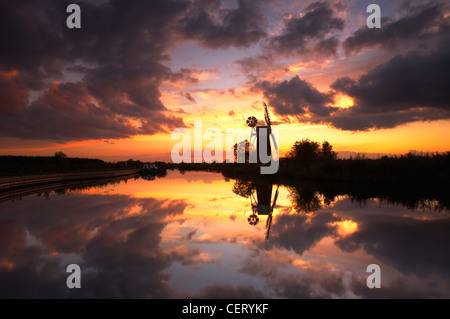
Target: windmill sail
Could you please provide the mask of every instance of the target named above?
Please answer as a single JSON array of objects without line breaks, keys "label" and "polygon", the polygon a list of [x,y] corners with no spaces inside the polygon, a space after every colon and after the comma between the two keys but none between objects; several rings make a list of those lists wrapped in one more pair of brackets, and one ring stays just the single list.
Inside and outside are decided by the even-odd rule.
[{"label": "windmill sail", "polygon": [[279,190],[279,186],[278,184],[274,197],[273,204],[272,204],[270,213],[266,222],[266,230],[267,228],[266,235],[266,240],[268,240],[270,232],[270,230],[272,222],[273,211],[276,205],[277,197],[278,199]]},{"label": "windmill sail", "polygon": [[264,107],[265,119],[268,129],[269,138],[271,138],[274,146],[275,150],[278,150],[278,146],[276,142],[276,140],[273,134],[271,129],[271,125],[272,125],[268,108],[267,104],[264,101],[263,103]]},{"label": "windmill sail", "polygon": [[271,123],[270,116],[268,110],[267,104],[264,102],[263,101],[265,116],[265,120],[269,130],[269,134],[271,130]]}]

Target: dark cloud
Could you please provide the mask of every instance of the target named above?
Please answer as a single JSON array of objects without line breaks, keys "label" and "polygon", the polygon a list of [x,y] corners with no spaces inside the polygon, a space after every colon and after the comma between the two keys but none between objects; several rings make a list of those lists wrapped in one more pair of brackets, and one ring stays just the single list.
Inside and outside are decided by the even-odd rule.
[{"label": "dark cloud", "polygon": [[342,130],[357,131],[366,131],[372,129],[381,129],[392,128],[404,124],[417,121],[430,121],[450,118],[450,113],[436,109],[417,109],[406,111],[394,111],[386,113],[373,113],[365,114],[362,110],[357,107],[353,108],[354,109],[340,111],[338,115],[331,119],[328,123],[334,127]]},{"label": "dark cloud", "polygon": [[195,234],[196,234],[198,229],[195,229],[193,230],[186,235],[185,239],[189,241],[189,239],[190,241]]},{"label": "dark cloud", "polygon": [[106,108],[96,105],[84,86],[80,83],[67,83],[63,84],[54,84],[40,97],[32,102],[29,106],[22,110],[18,116],[6,116],[0,117],[0,123],[3,135],[15,136],[29,139],[42,138],[47,138],[64,141],[74,139],[107,138],[123,138],[139,132],[138,129],[118,118]]},{"label": "dark cloud", "polygon": [[17,76],[17,71],[12,70],[8,72],[6,71],[0,73],[0,118],[5,117],[12,117],[16,116],[20,114],[21,110],[28,102],[29,93],[29,89],[23,79]]},{"label": "dark cloud", "polygon": [[327,116],[336,108],[325,106],[333,102],[333,95],[330,93],[321,93],[308,82],[299,78],[297,75],[289,80],[286,80],[282,82],[273,82],[265,81],[257,83],[256,86],[263,91],[265,97],[268,101],[270,105],[276,113],[283,116],[290,115],[300,117],[309,113],[318,116]]},{"label": "dark cloud", "polygon": [[188,93],[184,93],[186,94],[184,95],[186,99],[192,102],[192,103],[196,103],[195,97],[194,99],[191,94],[187,92]]},{"label": "dark cloud", "polygon": [[178,82],[180,81],[191,84],[196,84],[200,81],[199,80],[195,75],[195,71],[190,69],[185,68],[181,68],[179,71],[175,72],[170,75],[170,81],[174,82]]},{"label": "dark cloud", "polygon": [[[279,63],[280,58],[293,57],[306,61],[313,60],[318,60],[336,55],[340,42],[336,34],[344,29],[344,20],[336,16],[335,10],[346,10],[342,3],[338,3],[333,6],[326,2],[314,2],[305,9],[301,16],[294,16],[284,19],[284,26],[280,34],[266,37],[261,45],[262,51],[259,55],[241,58],[235,61],[251,82],[255,83],[271,70],[284,67]],[[289,73],[289,68],[285,67],[286,72]]]},{"label": "dark cloud", "polygon": [[373,47],[378,45],[388,49],[392,49],[403,46],[407,46],[412,44],[417,48],[421,44],[430,46],[430,40],[449,34],[449,18],[444,18],[444,3],[436,1],[431,1],[419,6],[409,8],[407,14],[395,21],[385,19],[382,23],[382,27],[378,29],[371,29],[364,27],[358,30],[343,42],[343,48],[347,54],[360,51],[361,49]]},{"label": "dark cloud", "polygon": [[446,43],[429,54],[421,54],[414,52],[397,56],[360,77],[357,81],[347,78],[341,78],[335,81],[331,86],[335,90],[346,94],[354,98],[354,107],[337,112],[330,120],[333,126],[347,130],[366,130],[370,128],[389,128],[405,123],[420,120],[424,121],[450,118],[450,94],[447,87],[450,82],[450,76],[447,71],[450,67],[450,46]]},{"label": "dark cloud", "polygon": [[274,63],[274,59],[273,54],[268,52],[252,57],[248,57],[236,60],[235,62],[247,76],[253,82],[257,82],[258,78],[260,78],[262,74],[266,73],[272,67]]},{"label": "dark cloud", "polygon": [[[67,16],[66,7],[71,1],[49,1],[45,0],[14,3],[1,0],[0,5],[0,35],[7,45],[0,53],[0,67],[1,101],[0,122],[3,128],[1,132],[2,136],[49,139],[63,141],[72,140],[127,137],[136,134],[150,134],[170,130],[183,124],[182,119],[171,115],[160,101],[160,85],[165,81],[172,81],[185,76],[194,81],[185,70],[174,72],[162,64],[169,59],[165,52],[170,47],[175,36],[174,25],[182,16],[188,5],[186,1],[129,1],[97,2],[79,1],[82,12],[82,29],[68,29],[65,24]],[[74,75],[68,75],[66,71],[77,72],[76,81],[63,83],[58,88],[53,84],[54,80],[65,81]],[[140,127],[130,126],[129,119],[142,123]]]},{"label": "dark cloud", "polygon": [[[261,90],[275,113],[283,117],[292,116],[299,122],[322,124],[327,124],[342,130],[361,131],[372,129],[392,128],[402,124],[417,121],[430,121],[450,118],[450,91],[446,88],[450,82],[450,75],[447,71],[450,67],[450,46],[448,41],[443,41],[432,52],[422,52],[412,51],[403,55],[398,55],[386,62],[377,66],[357,80],[347,77],[339,78],[330,86],[334,91],[324,93],[319,91],[306,81],[301,79],[297,76],[282,82],[259,81],[254,87]],[[333,106],[334,98],[337,93],[343,93],[354,99],[354,106],[347,109],[340,109]]]},{"label": "dark cloud", "polygon": [[335,31],[343,30],[344,24],[344,20],[336,17],[332,8],[328,2],[314,2],[306,8],[305,13],[300,17],[293,17],[287,20],[281,34],[273,37],[269,41],[271,49],[279,53],[304,53],[313,50],[315,54],[319,54],[327,56],[335,54],[339,43],[337,39],[329,34]]},{"label": "dark cloud", "polygon": [[[257,42],[266,35],[265,26],[265,17],[261,14],[259,6],[260,1],[238,0],[238,7],[235,9],[223,9],[219,10],[215,7],[214,13],[209,13],[203,6],[195,6],[193,12],[190,16],[181,19],[179,26],[179,31],[185,38],[197,40],[204,47],[216,49],[232,47],[248,47]],[[209,1],[199,1],[203,5]],[[216,18],[217,14],[220,18]]]}]

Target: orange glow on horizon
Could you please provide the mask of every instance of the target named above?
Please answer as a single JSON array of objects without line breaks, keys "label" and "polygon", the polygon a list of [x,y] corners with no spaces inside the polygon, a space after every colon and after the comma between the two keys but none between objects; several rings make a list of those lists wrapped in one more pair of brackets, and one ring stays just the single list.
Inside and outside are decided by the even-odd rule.
[{"label": "orange glow on horizon", "polygon": [[10,79],[17,76],[18,75],[18,71],[14,69],[10,70],[12,71],[0,71],[0,75],[6,78]]},{"label": "orange glow on horizon", "polygon": [[[271,117],[274,122],[281,122],[276,126],[280,131],[279,151],[281,157],[285,156],[295,142],[307,138],[321,143],[325,140],[329,141],[336,152],[348,152],[394,154],[405,154],[411,150],[427,152],[445,152],[450,150],[450,140],[442,137],[450,134],[450,120],[441,120],[430,122],[415,122],[388,129],[373,130],[364,132],[343,131],[324,125],[298,123],[294,117],[281,119],[271,111]],[[137,135],[121,139],[111,139],[72,141],[64,143],[50,142],[45,140],[28,142],[24,144],[24,140],[18,138],[4,139],[1,149],[4,155],[18,155],[53,156],[56,151],[63,151],[70,157],[99,158],[108,161],[123,161],[131,158],[146,161],[171,161],[171,150],[178,141],[171,141],[172,132],[167,131],[151,135]],[[175,116],[182,118],[186,127],[193,137],[194,130],[193,125],[195,120],[202,120],[202,127],[203,133],[209,128],[219,129],[224,136],[227,128],[237,128],[246,129],[245,120],[248,116],[256,116],[263,124],[262,94],[246,88],[228,91],[220,90],[190,90],[191,95],[196,98],[196,103],[189,102],[177,91],[162,91],[161,100]],[[348,96],[338,93],[333,104],[341,108],[347,108],[354,105],[354,101]],[[141,121],[126,118],[130,126],[138,127],[142,125]],[[203,140],[203,149],[211,141]],[[225,141],[222,152],[227,150]],[[18,72],[10,71],[10,75]]]}]

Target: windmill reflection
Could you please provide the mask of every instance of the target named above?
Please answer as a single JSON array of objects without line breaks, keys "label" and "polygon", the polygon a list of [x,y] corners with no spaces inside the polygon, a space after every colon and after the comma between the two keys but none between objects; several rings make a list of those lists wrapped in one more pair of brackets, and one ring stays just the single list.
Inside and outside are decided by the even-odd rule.
[{"label": "windmill reflection", "polygon": [[237,180],[234,185],[233,190],[234,193],[246,198],[250,198],[252,213],[248,218],[249,224],[253,226],[259,224],[259,215],[267,215],[266,226],[266,239],[268,239],[272,222],[273,213],[277,200],[279,192],[279,185],[277,185],[272,202],[273,183],[262,183],[247,181],[243,181]]}]

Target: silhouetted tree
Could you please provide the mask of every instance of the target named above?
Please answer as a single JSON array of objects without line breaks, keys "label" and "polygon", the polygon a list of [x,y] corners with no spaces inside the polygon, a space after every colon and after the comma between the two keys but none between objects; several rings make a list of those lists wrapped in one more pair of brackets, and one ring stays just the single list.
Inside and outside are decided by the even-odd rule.
[{"label": "silhouetted tree", "polygon": [[337,158],[337,154],[333,151],[333,147],[328,141],[324,141],[321,148],[319,143],[308,139],[304,139],[300,141],[296,141],[288,155],[288,157],[292,158],[301,163],[308,164],[318,160],[333,160]]},{"label": "silhouetted tree", "polygon": [[317,142],[311,141],[308,139],[304,139],[300,141],[296,141],[288,155],[288,157],[292,158],[299,162],[308,164],[315,160],[319,159],[320,146]]},{"label": "silhouetted tree", "polygon": [[336,152],[333,151],[333,147],[328,141],[324,141],[322,144],[321,157],[322,159],[327,160],[334,160],[338,157],[337,156]]},{"label": "silhouetted tree", "polygon": [[68,157],[65,153],[61,151],[56,151],[58,152],[55,152],[54,156],[57,158],[68,158]]}]

